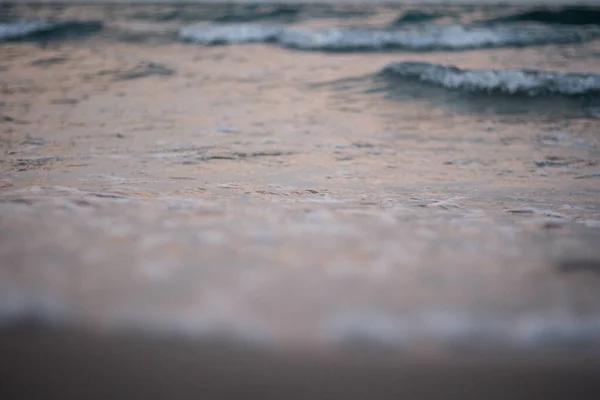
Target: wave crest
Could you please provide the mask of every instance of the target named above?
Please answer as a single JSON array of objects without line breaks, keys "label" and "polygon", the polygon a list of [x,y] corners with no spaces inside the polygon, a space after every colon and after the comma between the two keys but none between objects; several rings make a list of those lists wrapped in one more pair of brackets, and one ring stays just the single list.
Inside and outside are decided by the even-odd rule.
[{"label": "wave crest", "polygon": [[383,69],[382,73],[405,79],[409,79],[436,85],[449,89],[456,89],[471,92],[496,92],[508,94],[524,94],[530,96],[536,96],[546,94],[557,94],[571,96],[600,93],[600,74],[568,73],[540,71],[521,69],[489,70],[477,70],[461,69],[454,66],[439,65],[423,62],[396,62],[388,65]]},{"label": "wave crest", "polygon": [[6,23],[0,23],[0,41],[4,41],[20,39],[32,34],[47,31],[53,28],[54,24],[41,20],[20,20]]},{"label": "wave crest", "polygon": [[191,26],[182,28],[179,32],[179,36],[181,40],[191,42],[205,44],[209,45],[260,42],[268,42],[275,41],[282,32],[282,28],[274,26],[270,26],[255,24],[229,24],[227,25]]},{"label": "wave crest", "polygon": [[553,43],[564,43],[585,41],[594,35],[600,34],[598,31],[567,28],[560,29],[529,25],[525,26],[515,26],[482,27],[455,25],[444,25],[400,30],[331,29],[315,30],[286,30],[282,35],[279,40],[282,45],[299,49],[340,51],[363,50],[400,49],[421,51],[428,50],[458,50],[510,46],[522,46]]},{"label": "wave crest", "polygon": [[23,19],[0,24],[0,42],[4,41],[23,40],[44,40],[71,37],[82,37],[98,31],[104,27],[102,21],[59,21],[55,22],[43,20],[28,20]]},{"label": "wave crest", "polygon": [[589,27],[552,27],[534,24],[506,24],[490,26],[430,25],[400,29],[334,28],[287,28],[257,24],[229,24],[225,25],[191,26],[182,28],[178,34],[181,40],[205,44],[220,44],[262,42],[275,42],[283,47],[305,50],[328,51],[376,51],[396,49],[415,51],[446,50],[461,50],[482,48],[539,45],[543,44],[583,42],[600,36],[600,29]]}]

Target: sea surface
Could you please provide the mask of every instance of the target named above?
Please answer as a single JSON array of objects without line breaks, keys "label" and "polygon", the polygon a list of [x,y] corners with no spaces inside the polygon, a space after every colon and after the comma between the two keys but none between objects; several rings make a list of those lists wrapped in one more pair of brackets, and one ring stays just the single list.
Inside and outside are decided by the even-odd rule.
[{"label": "sea surface", "polygon": [[23,324],[235,342],[257,347],[307,349],[364,346],[421,355],[474,350],[533,352],[581,349],[596,354],[600,346],[600,7],[323,4],[260,4],[61,5],[0,4],[0,325],[7,327]]}]

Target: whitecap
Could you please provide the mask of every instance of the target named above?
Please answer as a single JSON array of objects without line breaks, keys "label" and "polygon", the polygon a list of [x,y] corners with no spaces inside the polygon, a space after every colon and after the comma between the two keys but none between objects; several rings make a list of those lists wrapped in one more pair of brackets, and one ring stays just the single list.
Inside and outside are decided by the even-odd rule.
[{"label": "whitecap", "polygon": [[210,45],[258,42],[269,42],[275,40],[281,32],[283,28],[256,24],[224,24],[222,25],[190,26],[181,28],[179,32],[179,38],[184,41]]},{"label": "whitecap", "polygon": [[569,73],[529,70],[523,69],[481,70],[460,69],[454,66],[439,65],[423,62],[398,62],[387,65],[382,73],[400,78],[414,80],[440,86],[449,89],[456,89],[471,92],[496,92],[510,94],[525,94],[531,96],[535,96],[544,94],[581,95],[600,92],[600,74],[582,73]]},{"label": "whitecap", "polygon": [[393,29],[377,29],[345,27],[321,28],[285,28],[277,26],[257,24],[219,24],[190,26],[182,28],[179,32],[179,38],[184,41],[210,45],[258,42],[274,42],[283,47],[305,50],[322,51],[376,51],[397,49],[415,51],[452,50],[456,51],[469,49],[583,42],[600,36],[600,29],[593,27],[553,27],[531,23],[507,23],[490,26],[474,25],[435,25],[431,24]]}]

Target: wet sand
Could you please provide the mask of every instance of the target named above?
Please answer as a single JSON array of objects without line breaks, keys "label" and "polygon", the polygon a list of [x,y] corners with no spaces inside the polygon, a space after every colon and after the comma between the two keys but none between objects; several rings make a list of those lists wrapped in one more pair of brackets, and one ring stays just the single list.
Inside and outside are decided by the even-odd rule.
[{"label": "wet sand", "polygon": [[[23,13],[106,20],[104,33],[70,41],[0,43],[0,314],[3,375],[10,377],[0,390],[35,397],[40,391],[91,398],[90,390],[114,383],[116,390],[158,397],[186,397],[209,391],[215,397],[321,397],[331,391],[333,398],[397,397],[402,394],[420,398],[450,397],[531,398],[533,392],[551,398],[587,398],[599,391],[596,364],[600,341],[600,142],[600,120],[541,99],[523,100],[528,112],[499,113],[502,103],[487,108],[423,98],[399,102],[382,92],[365,93],[370,81],[343,86],[338,81],[377,73],[390,61],[424,61],[477,69],[526,68],[570,72],[599,72],[600,42],[457,52],[339,54],[294,51],[262,43],[208,47],[165,40],[175,24],[125,21],[99,7],[72,7],[52,11],[24,9]],[[393,20],[398,13],[380,12],[350,22],[371,24]],[[204,374],[210,386],[195,386],[195,373]],[[68,376],[82,385],[65,386],[54,380]],[[99,367],[106,376],[86,385],[87,376],[97,376]],[[40,335],[43,326],[69,328]],[[332,23],[323,19],[301,22],[309,26]],[[61,363],[54,377],[44,375]]]},{"label": "wet sand", "polygon": [[136,338],[108,338],[95,335],[65,335],[62,331],[38,336],[16,331],[8,335],[3,333],[0,346],[3,356],[0,366],[3,378],[0,393],[4,399],[63,398],[103,399],[107,397],[160,399],[164,398],[265,399],[292,398],[365,399],[372,398],[391,399],[401,397],[428,399],[460,399],[484,396],[490,399],[529,399],[535,396],[551,399],[596,399],[599,391],[598,363],[582,357],[548,356],[534,359],[515,356],[499,358],[464,356],[441,360],[401,358],[380,353],[273,353],[218,346],[205,346],[170,340],[147,340]]}]

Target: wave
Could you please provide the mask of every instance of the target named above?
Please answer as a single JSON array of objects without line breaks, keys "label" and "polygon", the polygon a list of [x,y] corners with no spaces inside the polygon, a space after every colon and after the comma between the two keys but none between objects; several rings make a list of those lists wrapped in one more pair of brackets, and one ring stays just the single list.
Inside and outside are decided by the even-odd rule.
[{"label": "wave", "polygon": [[424,12],[417,10],[409,10],[404,13],[393,22],[392,21],[391,26],[398,26],[406,24],[420,23],[432,21],[437,19],[443,16],[439,14],[429,13]]},{"label": "wave", "polygon": [[596,7],[572,6],[553,10],[551,9],[536,9],[528,11],[496,18],[484,21],[490,23],[523,21],[536,22],[550,24],[577,25],[600,25],[600,8]]},{"label": "wave", "polygon": [[398,49],[422,51],[431,50],[459,50],[496,47],[536,45],[540,44],[580,42],[599,35],[600,31],[596,31],[566,28],[562,29],[551,29],[541,26],[512,26],[483,27],[452,25],[433,26],[429,25],[421,28],[394,30],[339,29],[307,30],[286,30],[280,39],[281,44],[287,47],[309,50],[318,50],[341,51]]},{"label": "wave", "polygon": [[200,4],[198,5],[177,5],[169,8],[163,11],[144,11],[135,13],[131,17],[135,19],[147,20],[164,22],[169,21],[187,21],[238,22],[236,23],[266,21],[288,23],[296,22],[299,18],[303,8],[299,5],[241,4],[224,4],[204,5]]},{"label": "wave", "polygon": [[276,41],[280,35],[283,29],[279,27],[254,24],[228,24],[225,25],[192,26],[181,28],[179,32],[179,38],[184,41],[210,45],[243,43],[258,42],[269,42]]},{"label": "wave", "polygon": [[23,19],[10,22],[0,23],[0,42],[4,41],[25,40],[42,40],[61,39],[71,37],[76,38],[86,36],[101,30],[104,24],[100,21],[57,21],[35,20],[28,20]]},{"label": "wave", "polygon": [[276,6],[262,5],[242,5],[242,9],[238,12],[234,12],[223,15],[214,20],[218,22],[249,22],[263,20],[268,20],[284,22],[293,22],[297,21],[302,10],[298,5],[282,5]]},{"label": "wave", "polygon": [[220,44],[262,42],[274,42],[283,47],[305,50],[324,51],[377,51],[398,49],[413,51],[448,50],[461,50],[483,48],[524,46],[559,43],[577,43],[600,37],[600,30],[592,27],[550,27],[537,24],[507,24],[491,26],[435,25],[415,26],[399,29],[335,28],[288,28],[258,24],[215,24],[202,26],[190,26],[182,28],[179,32],[180,40],[204,44]]},{"label": "wave", "polygon": [[138,19],[164,22],[169,21],[206,22],[231,23],[273,22],[278,23],[294,23],[313,18],[347,18],[370,16],[374,11],[363,6],[357,5],[324,5],[314,4],[310,5],[292,4],[218,4],[200,5],[175,5],[163,11],[143,12],[138,12],[132,15],[132,19]]},{"label": "wave", "polygon": [[45,21],[34,21],[21,20],[13,22],[0,23],[0,41],[5,41],[19,39],[26,37],[29,35],[47,31],[53,28],[54,25]]},{"label": "wave", "polygon": [[578,96],[592,94],[600,94],[600,74],[584,73],[570,73],[552,72],[521,69],[487,70],[476,70],[462,69],[452,66],[438,65],[424,62],[398,62],[387,65],[381,72],[386,75],[436,85],[448,89],[456,89],[468,92],[479,92],[511,94],[523,94],[531,97],[547,94],[556,94],[570,96]]},{"label": "wave", "polygon": [[600,74],[584,73],[567,73],[521,69],[489,70],[477,70],[461,69],[454,66],[440,65],[424,62],[396,62],[386,66],[377,73],[331,81],[321,82],[312,86],[317,89],[324,87],[342,100],[344,105],[349,101],[361,103],[363,108],[377,112],[390,105],[388,101],[408,103],[412,105],[421,104],[423,110],[438,109],[443,113],[493,116],[509,123],[525,119],[548,120],[578,118],[598,118],[600,107]]}]

